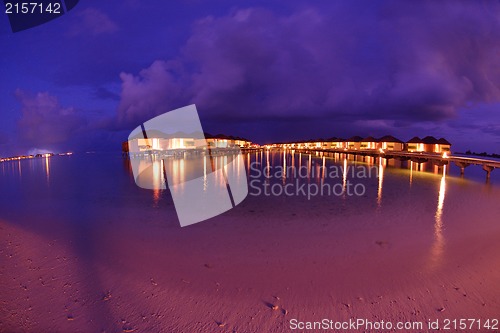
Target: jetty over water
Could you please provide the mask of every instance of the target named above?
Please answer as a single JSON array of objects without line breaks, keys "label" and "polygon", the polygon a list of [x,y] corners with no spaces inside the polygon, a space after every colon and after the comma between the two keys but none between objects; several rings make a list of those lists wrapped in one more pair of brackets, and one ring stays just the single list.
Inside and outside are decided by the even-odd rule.
[{"label": "jetty over water", "polygon": [[481,166],[486,173],[486,179],[489,180],[492,171],[497,168],[500,169],[500,161],[481,158],[474,158],[432,153],[420,152],[394,151],[376,150],[371,149],[369,150],[332,149],[312,148],[294,148],[294,150],[306,153],[311,152],[336,153],[352,155],[367,156],[389,159],[396,159],[402,161],[411,161],[418,164],[423,163],[430,162],[437,165],[447,165],[452,162],[460,168],[462,177],[465,173],[465,169],[472,165]]}]

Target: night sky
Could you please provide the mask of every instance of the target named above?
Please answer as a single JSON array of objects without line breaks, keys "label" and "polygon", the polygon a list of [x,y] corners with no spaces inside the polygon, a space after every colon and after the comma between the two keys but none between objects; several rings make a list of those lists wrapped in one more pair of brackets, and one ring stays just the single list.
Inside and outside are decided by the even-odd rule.
[{"label": "night sky", "polygon": [[22,32],[11,33],[6,14],[0,14],[0,156],[48,151],[120,151],[120,144],[136,126],[154,116],[195,102],[205,131],[213,134],[222,133],[246,137],[260,143],[308,138],[394,135],[405,141],[415,136],[433,135],[446,138],[454,144],[452,151],[474,150],[500,154],[500,1],[374,1],[238,1],[159,1],[119,0],[94,1],[82,0],[72,11],[46,24]]}]

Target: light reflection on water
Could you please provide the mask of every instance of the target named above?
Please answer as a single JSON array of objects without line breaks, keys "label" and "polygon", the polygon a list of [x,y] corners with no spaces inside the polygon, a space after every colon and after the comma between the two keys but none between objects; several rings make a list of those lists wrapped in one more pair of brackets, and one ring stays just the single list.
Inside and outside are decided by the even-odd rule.
[{"label": "light reflection on water", "polygon": [[[296,151],[276,151],[262,150],[244,154],[244,158],[237,163],[246,163],[246,171],[241,172],[249,178],[255,175],[256,170],[262,172],[261,180],[270,184],[289,184],[295,181],[306,184],[337,183],[344,189],[353,178],[348,167],[378,167],[378,174],[373,178],[356,180],[368,186],[366,195],[361,198],[342,196],[341,205],[356,206],[358,210],[377,211],[381,217],[394,209],[409,210],[425,207],[421,202],[427,202],[432,211],[419,211],[429,224],[425,226],[429,236],[429,262],[434,266],[439,266],[446,251],[447,231],[444,226],[449,225],[449,216],[457,204],[448,200],[461,191],[460,186],[468,181],[451,175],[453,165],[438,166],[429,163],[421,164],[410,161],[403,161],[339,154],[320,154],[313,156]],[[142,207],[143,199],[149,203],[149,207],[165,208],[164,201],[171,195],[165,187],[158,186],[154,191],[138,189],[133,180],[129,160],[118,157],[108,157],[74,156],[70,157],[54,157],[1,163],[0,174],[0,184],[2,192],[0,203],[0,218],[14,217],[20,212],[38,209],[37,214],[45,209],[52,209],[56,212],[67,210],[68,216],[76,216],[83,202],[87,204],[89,215],[99,201],[96,196],[104,199],[111,197],[132,207]],[[178,185],[175,190],[182,191],[182,184],[194,177],[203,177],[203,191],[209,191],[209,186],[226,187],[226,181],[220,176],[215,183],[207,183],[207,176],[216,169],[225,167],[231,156],[197,157],[154,159],[143,166],[151,165],[151,177],[158,185],[166,183],[165,169],[170,168],[171,181]],[[311,198],[328,209],[336,204],[335,198]],[[298,201],[307,202],[307,197],[283,198],[282,202],[292,206]],[[328,173],[329,166],[336,166],[340,168],[339,178],[331,178]],[[280,166],[285,170],[277,179],[273,176],[273,168]],[[494,185],[477,187],[486,196]],[[304,168],[305,172],[299,175],[289,171]],[[237,174],[241,169],[236,162],[233,171]],[[492,177],[500,170],[494,170]],[[403,200],[412,195],[411,199]],[[91,166],[92,172],[87,171]]]},{"label": "light reflection on water", "polygon": [[[341,180],[342,187],[345,192],[349,180],[353,180],[352,167],[361,168],[377,167],[378,174],[372,178],[376,179],[377,189],[375,198],[378,208],[382,207],[385,172],[389,167],[392,172],[399,169],[403,171],[407,168],[409,175],[409,186],[414,183],[414,172],[424,172],[416,170],[428,170],[435,174],[446,174],[447,168],[442,166],[434,165],[428,166],[410,161],[399,161],[392,159],[365,157],[354,157],[343,154],[321,154],[317,156],[289,151],[278,152],[267,150],[253,153],[246,153],[245,159],[237,159],[238,163],[233,165],[234,171],[243,181],[245,177],[252,178],[256,171],[260,173],[264,182],[269,183],[279,182],[285,185],[296,179],[309,184],[311,181],[319,186],[325,182],[337,182],[330,175],[329,167],[338,167],[341,171]],[[203,191],[208,191],[207,175],[217,169],[222,168],[227,169],[228,156],[197,156],[188,158],[174,158],[158,159],[152,158],[139,162],[141,171],[152,165],[150,175],[145,173],[159,189],[166,189],[166,183],[179,185],[176,189],[182,191],[182,183],[198,177],[203,177]],[[240,175],[239,163],[244,162],[247,170],[246,175]],[[444,198],[445,176],[441,179],[440,196]],[[220,176],[216,181],[217,186],[226,187],[226,181]],[[153,191],[154,202],[158,201],[159,191]],[[437,218],[442,221],[442,208],[438,208]],[[368,183],[373,180],[359,179],[360,182]],[[171,175],[167,180],[165,174]],[[280,173],[276,173],[278,166]],[[442,200],[438,202],[442,205]]]},{"label": "light reflection on water", "polygon": [[409,165],[410,171],[410,186],[412,185],[413,181],[413,173],[414,165],[413,167],[414,162],[412,161],[410,161],[410,167]]},{"label": "light reflection on water", "polygon": [[[148,156],[140,158],[135,158],[134,163],[137,163],[138,173],[139,174],[138,181],[147,183],[149,188],[153,189],[153,197],[156,198],[160,190],[166,189],[167,184],[171,186],[176,185],[175,190],[180,192],[184,191],[184,184],[188,181],[197,178],[203,178],[203,190],[207,191],[209,186],[208,179],[208,175],[219,169],[224,169],[226,174],[230,171],[239,179],[245,179],[245,175],[241,174],[241,159],[234,159],[234,155],[225,156],[221,155],[217,156],[212,156],[202,155],[200,156],[192,156],[188,158],[177,158],[171,157],[163,158],[159,158],[155,156]],[[227,183],[225,179],[219,173],[215,174],[216,181],[214,185],[225,188]],[[236,163],[229,163],[234,160]],[[232,169],[228,170],[228,166]],[[131,168],[127,169],[131,172]]]},{"label": "light reflection on water", "polygon": [[50,182],[50,163],[49,158],[47,155],[45,158],[45,168],[47,180],[48,185]]},{"label": "light reflection on water", "polygon": [[431,251],[431,262],[436,266],[440,264],[444,250],[445,241],[443,233],[443,211],[445,199],[446,191],[446,173],[447,167],[445,164],[443,167],[443,173],[439,185],[438,203],[435,215],[434,235],[435,239]]},{"label": "light reflection on water", "polygon": [[379,167],[378,172],[379,170],[378,180],[377,203],[380,208],[382,204],[382,191],[383,187],[384,171],[385,166],[384,165],[383,160],[385,159],[380,158],[379,161]]},{"label": "light reflection on water", "polygon": [[347,158],[344,158],[343,163],[343,189],[344,193],[346,192],[347,184],[347,169],[348,165]]}]

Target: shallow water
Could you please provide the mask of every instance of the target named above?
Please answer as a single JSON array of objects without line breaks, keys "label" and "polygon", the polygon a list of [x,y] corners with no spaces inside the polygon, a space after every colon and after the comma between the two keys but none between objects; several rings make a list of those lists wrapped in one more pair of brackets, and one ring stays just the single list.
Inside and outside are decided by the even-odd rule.
[{"label": "shallow water", "polygon": [[[350,207],[348,211],[372,211],[378,214],[398,215],[397,210],[418,212],[421,216],[427,214],[434,219],[446,220],[448,214],[455,210],[454,203],[466,204],[469,196],[481,197],[484,205],[498,202],[498,185],[500,181],[500,171],[494,169],[490,181],[486,182],[485,173],[480,167],[472,166],[466,169],[466,176],[461,178],[456,165],[438,166],[427,163],[419,165],[415,163],[340,154],[327,155],[261,151],[242,155],[247,170],[244,176],[237,167],[233,170],[242,182],[247,176],[249,187],[247,200],[279,200],[284,203],[306,202],[327,203],[324,209],[330,209],[334,206]],[[130,160],[116,155],[84,154],[5,162],[0,164],[0,217],[15,223],[24,223],[27,219],[62,218],[68,222],[89,221],[98,221],[100,214],[111,209],[118,209],[114,214],[119,214],[119,208],[149,211],[157,209],[173,210],[170,189],[145,190],[135,185]],[[163,162],[156,159],[149,175],[158,185],[165,182],[165,174],[162,170],[164,164],[169,174],[177,176],[168,183],[181,184],[186,181],[198,177],[202,177],[224,165],[224,157],[216,157],[212,160],[204,156],[185,159],[169,158]],[[219,178],[213,186],[226,188],[226,182]],[[488,209],[476,211],[478,219],[488,214]],[[418,211],[425,206],[426,210]]]},{"label": "shallow water", "polygon": [[[170,189],[145,190],[136,186],[129,161],[120,156],[89,154],[6,162],[0,165],[0,226],[2,234],[0,272],[5,303],[15,316],[0,312],[6,330],[28,321],[39,330],[68,331],[85,317],[82,331],[120,331],[130,325],[144,331],[209,331],[220,317],[240,324],[238,332],[285,331],[283,318],[278,322],[269,320],[265,314],[276,293],[288,301],[286,310],[306,316],[315,313],[340,317],[377,315],[385,320],[407,315],[419,306],[422,318],[433,318],[436,309],[446,305],[450,318],[484,317],[499,313],[500,304],[494,269],[490,261],[499,257],[500,207],[499,171],[494,169],[490,183],[484,183],[482,168],[468,167],[465,178],[458,177],[458,167],[428,165],[418,166],[406,163],[340,155],[327,156],[263,151],[242,156],[250,185],[248,197],[235,208],[204,222],[181,228],[176,215]],[[170,160],[164,163],[178,178],[179,183],[196,175],[203,177],[223,162],[220,156],[210,162],[201,156],[187,160]],[[351,315],[329,305],[333,300],[339,304],[355,302],[360,297],[368,302]],[[397,310],[379,300],[381,294],[394,294],[400,305]],[[165,180],[160,168],[152,168],[151,175],[159,182]],[[468,291],[470,296],[455,295],[457,287]],[[214,185],[226,188],[226,182],[220,178]],[[256,316],[255,323],[241,324],[251,316]],[[108,291],[113,295],[112,301],[103,300]],[[52,322],[49,326],[39,326],[46,318]],[[66,313],[76,319],[67,322]],[[412,298],[419,299],[418,306],[411,302]],[[188,165],[197,161],[201,168]],[[194,329],[196,322],[205,327]],[[46,316],[47,306],[53,314]],[[53,300],[46,305],[47,296]]]},{"label": "shallow water", "polygon": [[[382,248],[390,237],[403,248],[424,244],[435,258],[421,259],[437,263],[446,253],[446,242],[449,237],[457,237],[500,229],[500,191],[493,176],[489,183],[474,180],[469,176],[462,178],[452,175],[457,172],[453,166],[415,165],[410,162],[349,156],[338,154],[327,156],[263,151],[243,155],[247,174],[241,176],[241,169],[232,170],[240,177],[246,176],[248,180],[248,196],[241,204],[217,217],[186,228],[180,228],[170,191],[185,191],[182,187],[149,190],[136,187],[129,159],[120,156],[89,154],[35,159],[2,163],[0,176],[0,219],[47,237],[56,237],[55,233],[69,231],[79,246],[79,255],[86,256],[93,253],[91,239],[101,233],[104,226],[114,225],[131,230],[159,226],[174,230],[188,236],[213,229],[230,234],[234,228],[253,228],[247,221],[251,219],[254,227],[303,232],[314,240],[316,232],[326,227],[331,229],[332,237],[351,239],[361,236],[358,250],[366,244],[377,242]],[[176,184],[210,172],[210,168],[221,168],[224,157],[216,157],[212,160],[202,156],[186,159],[171,159],[163,162],[177,178]],[[226,182],[220,176],[214,184],[203,183],[203,189],[209,197],[214,186],[226,192]],[[159,184],[165,180],[161,167],[152,167],[150,176]]]}]

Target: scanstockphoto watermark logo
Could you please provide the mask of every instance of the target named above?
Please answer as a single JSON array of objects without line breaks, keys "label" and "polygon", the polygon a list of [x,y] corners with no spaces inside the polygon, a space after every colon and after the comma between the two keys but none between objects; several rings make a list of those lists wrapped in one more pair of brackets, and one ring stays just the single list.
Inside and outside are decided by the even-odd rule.
[{"label": "scanstockphoto watermark logo", "polygon": [[[135,181],[138,186],[145,189],[158,190],[169,188],[181,226],[185,226],[200,222],[221,214],[242,202],[248,194],[248,186],[245,167],[240,148],[235,144],[231,144],[224,140],[222,145],[206,140],[195,105],[190,105],[163,114],[143,123],[130,133],[127,144],[132,169]],[[170,167],[174,160],[180,161],[180,164]],[[184,158],[187,156],[199,158]],[[194,172],[202,169],[201,173]]]},{"label": "scanstockphoto watermark logo", "polygon": [[367,191],[366,185],[363,180],[379,177],[379,167],[375,166],[351,166],[346,163],[343,166],[339,165],[320,165],[313,167],[305,165],[299,166],[272,166],[268,165],[264,166],[258,162],[253,162],[250,164],[249,187],[249,194],[252,196],[286,196],[290,197],[294,196],[307,198],[307,201],[316,196],[351,197],[355,196],[360,197],[365,195]]}]

